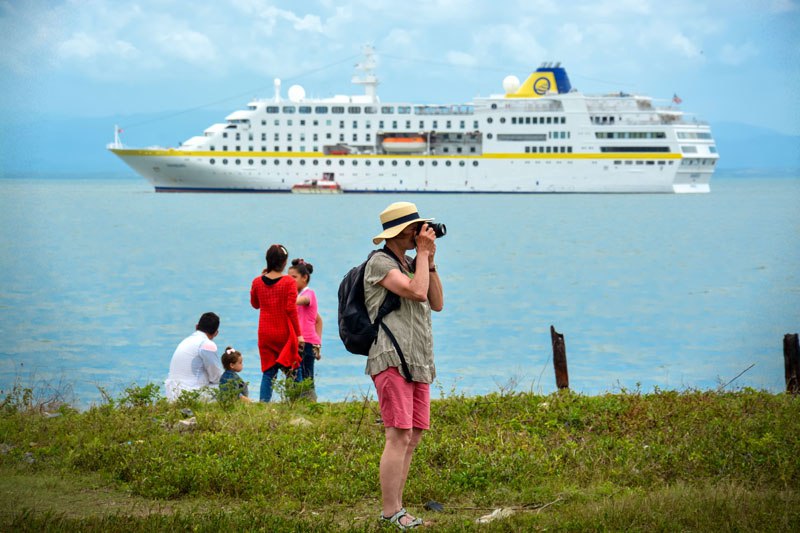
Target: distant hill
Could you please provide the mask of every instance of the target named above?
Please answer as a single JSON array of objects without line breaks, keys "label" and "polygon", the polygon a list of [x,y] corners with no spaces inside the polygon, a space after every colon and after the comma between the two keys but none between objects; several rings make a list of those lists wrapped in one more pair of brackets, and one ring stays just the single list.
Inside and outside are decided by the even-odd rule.
[{"label": "distant hill", "polygon": [[719,170],[757,168],[773,169],[782,168],[800,168],[800,136],[787,135],[767,129],[735,122],[719,122],[711,125],[720,157]]},{"label": "distant hill", "polygon": [[[113,140],[114,125],[118,124],[123,130],[121,135],[123,143],[129,146],[144,147],[156,145],[174,147],[192,136],[201,134],[204,129],[216,122],[223,122],[228,110],[196,110],[155,114],[76,119],[58,118],[53,119],[33,118],[24,122],[14,119],[4,121],[4,134],[0,136],[0,176],[51,176],[127,175],[134,176],[133,172],[104,147]],[[723,171],[752,168],[777,169],[800,168],[800,136],[785,135],[771,130],[734,122],[722,122],[711,125],[721,159],[718,168]]]}]

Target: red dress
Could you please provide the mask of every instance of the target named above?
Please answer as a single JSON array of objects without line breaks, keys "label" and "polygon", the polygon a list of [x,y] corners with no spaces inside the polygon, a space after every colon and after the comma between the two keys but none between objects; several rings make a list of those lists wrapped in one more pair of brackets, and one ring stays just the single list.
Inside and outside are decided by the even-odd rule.
[{"label": "red dress", "polygon": [[277,363],[289,368],[298,368],[302,360],[299,353],[298,336],[300,332],[296,303],[297,295],[296,281],[288,275],[272,280],[261,275],[253,280],[250,294],[252,307],[260,310],[258,333],[258,343],[262,372],[272,367]]}]

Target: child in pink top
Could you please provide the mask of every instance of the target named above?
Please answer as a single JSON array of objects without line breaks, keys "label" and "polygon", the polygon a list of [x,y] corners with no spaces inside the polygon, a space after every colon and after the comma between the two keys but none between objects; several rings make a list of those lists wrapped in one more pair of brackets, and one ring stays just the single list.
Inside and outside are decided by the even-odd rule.
[{"label": "child in pink top", "polygon": [[314,389],[314,361],[321,359],[321,346],[322,320],[318,312],[317,300],[314,290],[308,287],[310,276],[313,272],[313,266],[302,259],[293,259],[288,274],[296,281],[298,293],[297,302],[298,317],[302,334],[305,341],[305,347],[303,351],[303,360],[301,365],[303,380],[312,380],[309,396],[316,401],[316,393]]}]

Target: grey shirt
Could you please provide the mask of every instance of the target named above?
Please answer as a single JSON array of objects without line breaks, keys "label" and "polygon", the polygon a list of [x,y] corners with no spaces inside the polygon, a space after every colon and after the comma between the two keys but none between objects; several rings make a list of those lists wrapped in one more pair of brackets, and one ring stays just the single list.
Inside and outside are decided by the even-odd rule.
[{"label": "grey shirt", "polygon": [[[419,302],[400,297],[400,308],[388,314],[383,321],[396,338],[411,372],[412,381],[431,384],[435,378],[431,315],[429,302]],[[367,263],[364,276],[365,302],[370,317],[373,321],[377,315],[378,310],[388,291],[379,284],[392,269],[400,270],[398,263],[391,257],[384,253],[375,253]],[[380,327],[376,343],[370,348],[365,373],[373,376],[391,367],[401,368],[400,359],[388,335]],[[413,277],[413,273],[406,273],[409,277]]]}]

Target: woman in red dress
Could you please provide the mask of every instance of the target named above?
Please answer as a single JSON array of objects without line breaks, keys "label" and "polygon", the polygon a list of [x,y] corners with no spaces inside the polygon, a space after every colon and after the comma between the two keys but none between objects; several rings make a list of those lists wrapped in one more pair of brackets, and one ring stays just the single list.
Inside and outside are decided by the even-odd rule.
[{"label": "woman in red dress", "polygon": [[297,288],[294,279],[283,274],[288,258],[288,252],[284,246],[274,243],[266,252],[267,266],[259,277],[253,280],[250,294],[252,307],[260,310],[258,333],[258,344],[261,362],[262,378],[260,393],[260,402],[270,402],[272,394],[272,382],[280,369],[287,373],[294,371],[298,373],[296,381],[303,380],[298,369],[302,360],[300,354],[304,343],[299,324],[296,304]]}]

